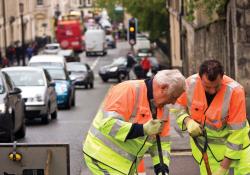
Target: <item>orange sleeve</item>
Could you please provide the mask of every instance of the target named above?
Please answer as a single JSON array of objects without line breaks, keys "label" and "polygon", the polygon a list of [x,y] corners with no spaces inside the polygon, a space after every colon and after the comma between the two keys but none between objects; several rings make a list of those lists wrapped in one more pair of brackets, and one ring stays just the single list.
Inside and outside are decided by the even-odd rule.
[{"label": "orange sleeve", "polygon": [[244,89],[241,87],[237,87],[239,88],[234,89],[232,94],[230,103],[229,112],[228,121],[227,119],[228,124],[235,124],[243,122],[246,120],[246,103]]},{"label": "orange sleeve", "polygon": [[114,111],[118,113],[122,116],[124,117],[125,121],[128,121],[130,116],[131,116],[134,104],[135,98],[135,92],[134,88],[130,85],[126,83],[122,83],[113,87],[110,91],[105,99],[104,104],[104,110],[107,111]]},{"label": "orange sleeve", "polygon": [[185,91],[183,94],[182,92],[182,95],[177,99],[176,103],[178,104],[186,107],[187,105],[187,96]]}]

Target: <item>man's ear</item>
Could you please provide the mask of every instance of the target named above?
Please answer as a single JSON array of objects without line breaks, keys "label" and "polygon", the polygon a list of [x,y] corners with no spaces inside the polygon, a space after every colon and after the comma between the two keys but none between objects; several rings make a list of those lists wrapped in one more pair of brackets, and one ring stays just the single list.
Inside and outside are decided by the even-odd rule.
[{"label": "man's ear", "polygon": [[160,88],[163,90],[165,90],[169,88],[169,85],[167,84],[163,84],[165,85],[161,85]]}]

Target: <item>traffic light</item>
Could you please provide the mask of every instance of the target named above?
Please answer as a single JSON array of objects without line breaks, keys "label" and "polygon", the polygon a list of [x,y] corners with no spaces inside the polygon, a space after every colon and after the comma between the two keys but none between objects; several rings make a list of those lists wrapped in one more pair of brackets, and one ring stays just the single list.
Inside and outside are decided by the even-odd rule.
[{"label": "traffic light", "polygon": [[128,23],[128,40],[130,45],[134,45],[136,44],[136,40],[137,26],[137,20],[135,18],[131,18]]}]

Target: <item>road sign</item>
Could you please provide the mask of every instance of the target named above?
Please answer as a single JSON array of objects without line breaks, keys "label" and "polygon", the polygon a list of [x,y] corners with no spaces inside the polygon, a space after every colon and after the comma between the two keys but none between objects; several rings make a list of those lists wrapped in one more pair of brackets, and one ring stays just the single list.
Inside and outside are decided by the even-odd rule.
[{"label": "road sign", "polygon": [[69,144],[39,144],[11,143],[9,144],[0,144],[0,174],[9,175],[66,175],[70,175],[70,171]]}]

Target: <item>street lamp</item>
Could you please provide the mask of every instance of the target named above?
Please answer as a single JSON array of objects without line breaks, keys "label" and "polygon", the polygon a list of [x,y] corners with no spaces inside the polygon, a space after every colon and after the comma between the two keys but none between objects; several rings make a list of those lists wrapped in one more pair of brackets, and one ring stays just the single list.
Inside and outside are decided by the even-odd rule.
[{"label": "street lamp", "polygon": [[24,41],[25,43],[24,38],[24,23],[23,19],[24,5],[23,3],[19,3],[20,16],[21,22],[21,45],[22,43],[21,50],[21,57],[23,65],[24,67],[25,65],[25,45]]}]

